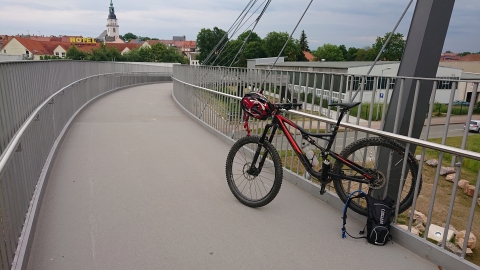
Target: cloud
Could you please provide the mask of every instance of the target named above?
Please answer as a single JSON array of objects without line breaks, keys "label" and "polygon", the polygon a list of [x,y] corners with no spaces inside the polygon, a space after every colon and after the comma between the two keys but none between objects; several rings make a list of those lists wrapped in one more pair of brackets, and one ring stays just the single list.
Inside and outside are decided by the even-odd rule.
[{"label": "cloud", "polygon": [[[190,0],[163,1],[145,0],[134,1],[120,0],[113,1],[120,28],[120,33],[132,32],[137,35],[165,39],[169,39],[174,35],[184,35],[191,40],[195,40],[198,33],[202,28],[212,28],[216,26],[227,31],[249,2],[245,0],[220,1],[216,0],[198,0],[194,2]],[[377,36],[382,36],[393,28],[410,0],[315,0],[293,36],[298,39],[301,31],[305,29],[311,50],[326,43],[358,47],[371,46]],[[52,35],[80,35],[92,37],[98,36],[105,29],[110,1],[87,0],[72,2],[61,0],[4,0],[0,14],[1,34],[17,34],[26,33]],[[480,51],[480,38],[478,34],[480,7],[477,0],[456,0],[445,44],[446,49],[454,51]],[[272,2],[255,30],[262,38],[272,31],[291,33],[310,0],[277,0]],[[415,1],[396,31],[407,36],[415,4]],[[258,11],[237,34],[242,33],[258,16]],[[257,1],[251,12],[267,1]]]}]

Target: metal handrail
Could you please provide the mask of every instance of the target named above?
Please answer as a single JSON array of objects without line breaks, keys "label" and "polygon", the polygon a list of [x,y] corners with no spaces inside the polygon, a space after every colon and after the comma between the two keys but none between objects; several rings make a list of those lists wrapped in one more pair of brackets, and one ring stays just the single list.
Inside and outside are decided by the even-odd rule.
[{"label": "metal handrail", "polygon": [[161,74],[169,75],[170,73],[144,72],[129,72],[127,73],[108,73],[95,75],[80,79],[62,88],[50,96],[34,110],[31,114],[16,133],[10,141],[5,150],[0,156],[0,178],[3,174],[4,170],[17,148],[23,135],[30,124],[34,121],[36,117],[43,108],[55,97],[60,94],[65,90],[70,87],[82,81],[87,80],[91,78],[109,75],[115,75],[119,74],[126,75],[132,74],[133,75],[137,74],[154,75],[163,75]]},{"label": "metal handrail", "polygon": [[[413,144],[426,147],[445,152],[452,154],[458,155],[477,160],[480,160],[480,153],[448,146],[413,138],[406,136],[392,133],[352,124],[344,122],[340,122],[340,126],[377,135],[380,136]],[[224,93],[218,92],[214,90],[184,82],[176,78],[172,77],[173,80],[177,81],[186,85],[200,89],[209,92],[224,96],[230,98],[241,100],[241,97],[236,96]],[[329,118],[309,114],[294,110],[289,110],[290,113],[298,115],[307,117],[332,124],[336,124],[338,122]]]}]

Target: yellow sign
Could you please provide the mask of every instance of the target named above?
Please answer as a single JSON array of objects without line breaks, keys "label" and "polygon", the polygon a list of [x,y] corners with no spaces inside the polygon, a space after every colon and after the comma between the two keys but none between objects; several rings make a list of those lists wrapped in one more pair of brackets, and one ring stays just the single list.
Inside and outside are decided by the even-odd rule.
[{"label": "yellow sign", "polygon": [[70,37],[70,42],[73,43],[90,43],[95,44],[96,42],[94,38],[82,38],[76,37],[78,38],[72,37]]}]

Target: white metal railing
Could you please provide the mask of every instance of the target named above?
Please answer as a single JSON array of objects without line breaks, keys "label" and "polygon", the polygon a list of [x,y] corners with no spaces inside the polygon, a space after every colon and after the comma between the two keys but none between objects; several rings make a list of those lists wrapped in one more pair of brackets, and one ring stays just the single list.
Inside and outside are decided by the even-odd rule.
[{"label": "white metal railing", "polygon": [[[467,236],[471,232],[480,237],[480,228],[474,220],[479,214],[476,206],[480,184],[480,155],[477,150],[469,151],[466,143],[480,141],[480,135],[469,133],[468,129],[463,129],[464,123],[467,127],[473,117],[480,117],[473,112],[480,110],[477,106],[479,81],[449,81],[450,90],[448,104],[435,103],[435,94],[446,89],[437,89],[437,83],[448,84],[438,79],[391,77],[368,78],[373,81],[372,90],[365,90],[366,86],[360,83],[355,85],[359,90],[358,100],[362,102],[356,111],[352,111],[343,121],[344,132],[338,134],[333,150],[339,152],[348,144],[355,140],[369,136],[381,136],[390,138],[405,144],[407,148],[416,149],[416,155],[419,160],[419,171],[423,178],[423,188],[416,186],[412,209],[423,212],[428,220],[423,221],[424,232],[417,236],[412,236],[409,232],[398,229],[399,234],[395,236],[396,240],[414,251],[421,256],[426,256],[446,269],[477,268],[474,264],[467,260],[467,241],[459,247],[458,256],[446,250],[451,248],[451,240],[447,238],[450,224],[460,231],[465,230]],[[338,111],[325,105],[335,98],[342,102],[351,102],[355,90],[352,78],[359,75],[274,70],[270,72],[265,70],[199,66],[175,66],[174,71],[174,95],[179,104],[204,123],[225,136],[235,140],[245,136],[239,102],[244,93],[253,89],[264,89],[267,97],[278,102],[292,101],[305,103],[302,110],[289,112],[288,116],[300,126],[313,132],[323,130],[329,131],[331,124],[335,123]],[[413,80],[417,85],[418,90],[422,84],[433,84],[431,99],[429,104],[420,105],[429,107],[421,137],[417,139],[381,130],[385,124],[386,112],[390,101],[391,91],[382,92],[378,89],[377,82],[386,79],[386,86],[393,80],[401,84],[399,92],[403,93],[404,81]],[[314,186],[317,185],[304,177],[304,172],[295,159],[293,152],[282,136],[277,135],[273,142],[278,151],[286,153],[283,158],[286,171],[294,174]],[[452,105],[457,98],[457,85],[471,85],[471,102],[466,108]],[[396,225],[406,224],[408,231],[413,231],[418,223],[414,217],[414,210],[395,216]],[[433,224],[442,225],[438,246],[430,242],[428,235],[435,228]],[[451,183],[446,181],[440,174],[442,167],[452,167],[456,173]],[[260,135],[266,121],[251,120],[250,126],[253,134]],[[469,180],[471,186],[467,188],[471,196],[466,195],[458,186],[461,179]],[[314,89],[321,89],[321,96],[316,100],[307,94]],[[439,164],[431,167],[425,163],[427,158],[437,158]],[[399,116],[397,112],[394,122],[396,127]],[[450,143],[453,136],[457,147]],[[417,107],[414,105],[411,123]],[[377,93],[384,93],[382,98],[377,97]],[[291,161],[297,162],[297,166],[288,163]],[[444,107],[445,112],[440,112],[440,106]],[[408,135],[414,127],[410,125]],[[436,117],[437,112],[444,115]],[[419,250],[419,245],[425,248]]]},{"label": "white metal railing", "polygon": [[124,63],[61,61],[30,61],[26,62],[0,62],[0,210],[0,269],[24,269],[28,256],[35,224],[49,169],[57,148],[68,127],[78,113],[90,102],[113,91],[133,85],[171,81],[172,68]]}]

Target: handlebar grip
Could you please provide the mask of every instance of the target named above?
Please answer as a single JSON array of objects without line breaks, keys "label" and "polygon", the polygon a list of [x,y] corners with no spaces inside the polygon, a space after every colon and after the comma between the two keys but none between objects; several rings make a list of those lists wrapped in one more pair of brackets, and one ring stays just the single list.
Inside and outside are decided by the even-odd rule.
[{"label": "handlebar grip", "polygon": [[294,109],[297,108],[301,109],[303,104],[304,103],[292,103],[292,106]]}]

